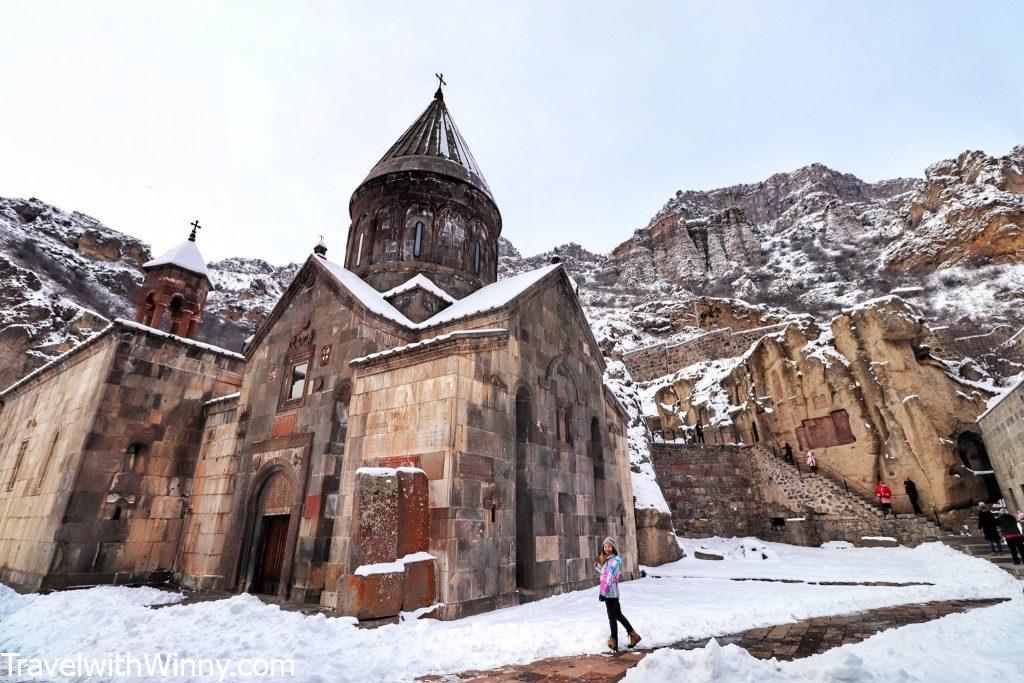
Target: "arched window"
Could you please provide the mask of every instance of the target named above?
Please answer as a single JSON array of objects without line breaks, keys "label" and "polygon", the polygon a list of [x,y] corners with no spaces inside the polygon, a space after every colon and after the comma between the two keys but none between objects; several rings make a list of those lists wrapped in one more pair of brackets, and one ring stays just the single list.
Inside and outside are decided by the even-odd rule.
[{"label": "arched window", "polygon": [[531,443],[532,408],[532,403],[528,392],[525,387],[521,387],[516,394],[516,443]]},{"label": "arched window", "polygon": [[481,250],[479,241],[476,241],[474,247],[474,270],[475,274],[479,275],[481,271]]},{"label": "arched window", "polygon": [[360,232],[358,241],[357,245],[355,266],[357,267],[361,265],[363,248],[364,234],[363,232]]},{"label": "arched window", "polygon": [[415,204],[406,209],[404,224],[401,256],[403,260],[418,258],[431,258],[433,251],[433,231],[435,222],[433,211],[427,206]]}]

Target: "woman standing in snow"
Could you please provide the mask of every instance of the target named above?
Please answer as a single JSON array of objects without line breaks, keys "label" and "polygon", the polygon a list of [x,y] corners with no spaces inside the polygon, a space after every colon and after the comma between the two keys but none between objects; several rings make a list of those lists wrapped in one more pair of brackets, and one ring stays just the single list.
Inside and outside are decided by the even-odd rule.
[{"label": "woman standing in snow", "polygon": [[621,564],[621,559],[617,552],[614,541],[610,536],[603,540],[602,552],[594,566],[600,577],[600,589],[599,600],[605,603],[610,627],[611,635],[608,641],[609,648],[617,651],[618,639],[618,622],[625,628],[630,638],[629,647],[634,647],[641,639],[621,612],[618,587]]}]

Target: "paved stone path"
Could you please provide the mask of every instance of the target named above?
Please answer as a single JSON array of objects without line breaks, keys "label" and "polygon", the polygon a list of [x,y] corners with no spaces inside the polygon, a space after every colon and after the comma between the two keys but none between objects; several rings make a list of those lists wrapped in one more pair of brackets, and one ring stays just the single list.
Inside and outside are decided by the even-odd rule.
[{"label": "paved stone path", "polygon": [[[762,659],[792,660],[818,654],[844,644],[860,642],[882,630],[931,620],[950,614],[1004,602],[1005,598],[992,599],[939,601],[895,606],[843,615],[819,617],[772,627],[754,629],[716,639],[722,644],[733,643],[747,650],[752,656]],[[526,665],[516,665],[488,671],[468,671],[452,676],[424,676],[419,681],[472,681],[480,683],[495,681],[620,681],[650,650],[626,651],[614,653],[588,655],[540,660]],[[710,639],[684,641],[667,646],[676,649],[693,649],[705,646]]]}]

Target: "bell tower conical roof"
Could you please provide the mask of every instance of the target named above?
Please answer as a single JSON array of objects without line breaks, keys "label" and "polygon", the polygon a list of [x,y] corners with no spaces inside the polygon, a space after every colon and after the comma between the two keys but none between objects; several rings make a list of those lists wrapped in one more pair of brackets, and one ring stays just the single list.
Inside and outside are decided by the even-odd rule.
[{"label": "bell tower conical roof", "polygon": [[455,124],[444,102],[443,94],[439,88],[430,104],[415,121],[374,166],[361,184],[365,184],[375,178],[392,173],[407,171],[424,171],[449,176],[465,182],[484,193],[489,199],[494,200],[488,185],[467,144]]}]

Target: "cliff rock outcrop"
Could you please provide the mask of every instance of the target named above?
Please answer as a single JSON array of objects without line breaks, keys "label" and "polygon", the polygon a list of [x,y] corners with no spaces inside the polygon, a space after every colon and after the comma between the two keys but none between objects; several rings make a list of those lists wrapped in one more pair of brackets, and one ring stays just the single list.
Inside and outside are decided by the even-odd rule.
[{"label": "cliff rock outcrop", "polygon": [[[799,453],[812,449],[826,474],[843,480],[869,497],[879,479],[885,479],[898,493],[905,474],[917,482],[923,505],[946,513],[966,507],[986,496],[985,481],[967,470],[958,448],[963,434],[970,434],[989,394],[968,380],[957,376],[951,365],[930,356],[922,343],[928,331],[918,310],[897,297],[888,297],[846,310],[826,327],[804,320],[763,338],[739,357],[698,363],[650,385],[646,392],[665,426],[703,425],[708,442],[723,443],[766,441],[781,445],[789,441]],[[910,511],[906,496],[896,497],[897,510]]]}]

